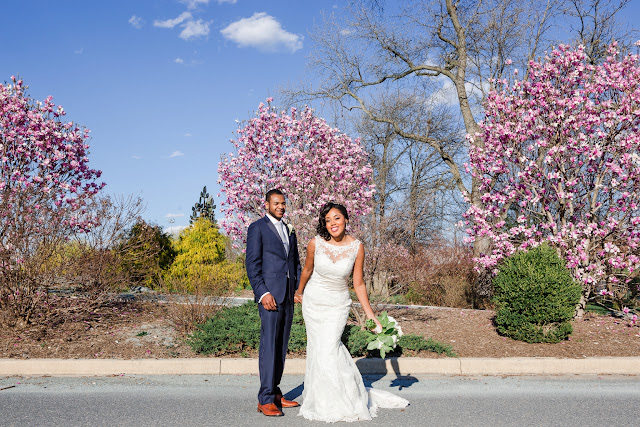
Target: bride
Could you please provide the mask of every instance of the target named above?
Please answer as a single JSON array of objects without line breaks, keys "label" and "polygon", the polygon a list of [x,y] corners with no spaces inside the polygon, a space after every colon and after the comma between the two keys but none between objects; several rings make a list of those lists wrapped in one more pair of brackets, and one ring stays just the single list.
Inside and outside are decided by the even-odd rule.
[{"label": "bride", "polygon": [[301,302],[307,333],[307,355],[303,399],[299,414],[307,419],[331,422],[368,420],[376,416],[377,408],[403,408],[410,402],[388,392],[365,387],[361,376],[348,351],[341,341],[341,336],[345,327],[351,305],[348,283],[348,279],[352,272],[355,293],[369,319],[373,319],[381,329],[380,323],[375,317],[369,302],[363,278],[364,249],[360,241],[344,232],[349,219],[346,207],[330,202],[321,207],[317,229],[318,235],[308,243],[306,261],[295,297],[296,302]]}]

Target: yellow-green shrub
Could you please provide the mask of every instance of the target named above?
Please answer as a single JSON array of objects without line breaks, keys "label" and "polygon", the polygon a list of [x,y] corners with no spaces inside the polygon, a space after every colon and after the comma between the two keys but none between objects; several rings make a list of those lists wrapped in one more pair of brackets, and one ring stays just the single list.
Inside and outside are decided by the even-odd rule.
[{"label": "yellow-green shrub", "polygon": [[172,264],[164,274],[165,284],[169,290],[174,291],[203,292],[221,295],[239,287],[244,287],[247,279],[244,267],[241,263],[233,262],[225,259],[225,249],[227,242],[227,238],[221,234],[215,225],[208,220],[200,217],[188,228],[182,231],[174,246],[177,254]]}]

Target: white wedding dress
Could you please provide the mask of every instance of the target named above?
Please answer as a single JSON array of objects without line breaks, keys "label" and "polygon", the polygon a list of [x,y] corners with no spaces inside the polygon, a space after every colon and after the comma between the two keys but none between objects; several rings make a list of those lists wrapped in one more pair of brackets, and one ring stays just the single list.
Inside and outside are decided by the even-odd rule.
[{"label": "white wedding dress", "polygon": [[298,415],[310,420],[316,420],[329,422],[369,420],[375,416],[378,408],[402,408],[410,404],[407,400],[386,391],[365,388],[361,375],[345,346],[341,343],[341,336],[346,325],[351,305],[351,300],[348,287],[348,279],[352,271],[360,244],[358,239],[346,246],[331,245],[317,235],[315,239],[314,270],[304,290],[302,309],[307,332],[307,348],[306,371],[302,397],[303,401]]}]

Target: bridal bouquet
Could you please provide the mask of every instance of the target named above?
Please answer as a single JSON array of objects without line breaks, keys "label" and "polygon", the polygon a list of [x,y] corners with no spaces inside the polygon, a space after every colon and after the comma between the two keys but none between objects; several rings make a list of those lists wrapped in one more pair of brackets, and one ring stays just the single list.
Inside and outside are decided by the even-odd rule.
[{"label": "bridal bouquet", "polygon": [[401,328],[393,317],[389,316],[385,310],[377,318],[380,322],[382,326],[381,330],[372,319],[367,319],[365,326],[371,331],[375,333],[371,338],[367,348],[369,350],[379,349],[381,357],[384,359],[386,354],[396,348],[399,336],[400,338],[403,334]]}]

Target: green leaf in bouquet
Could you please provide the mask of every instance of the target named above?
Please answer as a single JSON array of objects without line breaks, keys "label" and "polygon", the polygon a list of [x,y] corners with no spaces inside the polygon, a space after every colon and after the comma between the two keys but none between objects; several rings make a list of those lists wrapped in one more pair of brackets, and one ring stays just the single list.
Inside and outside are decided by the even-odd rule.
[{"label": "green leaf in bouquet", "polygon": [[392,336],[388,335],[384,335],[386,336],[379,337],[379,338],[385,346],[388,346],[389,348],[393,348],[393,340]]},{"label": "green leaf in bouquet", "polygon": [[388,328],[393,330],[396,331],[396,322],[393,322],[389,321],[387,326]]},{"label": "green leaf in bouquet", "polygon": [[392,348],[388,346],[384,345],[383,345],[380,350],[381,357],[384,359],[386,355],[386,353],[388,353],[392,351]]},{"label": "green leaf in bouquet", "polygon": [[378,340],[376,339],[368,344],[367,349],[368,350],[373,350],[377,349],[378,345]]},{"label": "green leaf in bouquet", "polygon": [[389,323],[388,314],[386,311],[383,311],[378,318],[379,322],[380,321],[383,328],[383,329],[387,328]]}]

